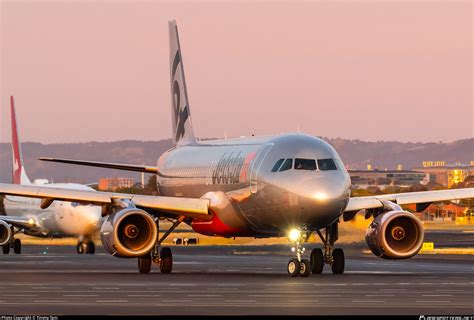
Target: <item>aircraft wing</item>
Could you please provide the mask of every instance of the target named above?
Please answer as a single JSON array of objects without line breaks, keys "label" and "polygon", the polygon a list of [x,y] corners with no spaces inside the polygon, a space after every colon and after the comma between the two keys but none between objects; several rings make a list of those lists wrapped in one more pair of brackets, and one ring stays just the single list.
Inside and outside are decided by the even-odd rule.
[{"label": "aircraft wing", "polygon": [[463,189],[453,189],[415,192],[392,194],[376,195],[372,196],[356,197],[350,198],[349,202],[344,212],[356,212],[365,209],[381,208],[385,205],[381,201],[390,201],[399,205],[412,204],[417,204],[417,211],[421,211],[433,202],[474,198],[474,188],[467,188]]},{"label": "aircraft wing", "polygon": [[0,184],[0,194],[16,196],[38,198],[42,199],[41,208],[46,208],[55,200],[87,203],[95,205],[103,205],[112,204],[115,199],[128,199],[138,207],[147,208],[172,214],[178,216],[182,216],[207,220],[211,218],[208,208],[209,206],[209,200],[205,199],[174,197],[154,196],[116,193],[82,190],[75,190],[60,188],[53,188],[41,186]]},{"label": "aircraft wing", "polygon": [[7,222],[7,223],[16,227],[24,229],[28,229],[32,228],[36,226],[36,224],[34,220],[30,218],[22,216],[2,216],[4,215],[0,216],[0,220],[3,221]]}]

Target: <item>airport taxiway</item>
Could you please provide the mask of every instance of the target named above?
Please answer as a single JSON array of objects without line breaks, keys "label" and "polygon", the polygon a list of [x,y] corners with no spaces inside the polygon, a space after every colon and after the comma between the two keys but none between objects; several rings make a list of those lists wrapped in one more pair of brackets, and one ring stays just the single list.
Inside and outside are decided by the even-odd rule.
[{"label": "airport taxiway", "polygon": [[[327,265],[322,275],[312,275],[308,278],[290,278],[286,272],[286,265],[290,256],[288,246],[214,246],[174,247],[174,268],[172,274],[160,274],[155,266],[150,274],[137,274],[136,259],[121,259],[110,256],[99,247],[96,256],[75,254],[75,248],[70,246],[32,246],[25,246],[22,255],[0,255],[0,313],[5,314],[236,314],[432,314],[440,315],[474,314],[474,255],[421,255],[405,261],[387,261],[363,253],[363,246],[340,246],[346,249],[346,271],[344,275],[332,275]],[[459,238],[470,243],[471,233]],[[451,241],[457,237],[449,236],[446,241]]]}]

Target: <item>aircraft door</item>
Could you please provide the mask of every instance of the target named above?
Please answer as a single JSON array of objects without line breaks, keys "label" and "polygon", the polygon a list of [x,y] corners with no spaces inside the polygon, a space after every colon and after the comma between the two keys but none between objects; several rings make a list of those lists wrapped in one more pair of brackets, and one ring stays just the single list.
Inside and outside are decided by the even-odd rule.
[{"label": "aircraft door", "polygon": [[266,144],[262,149],[257,155],[253,162],[253,163],[251,167],[250,180],[250,189],[251,193],[257,193],[258,189],[257,187],[258,185],[258,174],[261,166],[266,156],[273,145],[273,143],[269,143],[271,144]]}]

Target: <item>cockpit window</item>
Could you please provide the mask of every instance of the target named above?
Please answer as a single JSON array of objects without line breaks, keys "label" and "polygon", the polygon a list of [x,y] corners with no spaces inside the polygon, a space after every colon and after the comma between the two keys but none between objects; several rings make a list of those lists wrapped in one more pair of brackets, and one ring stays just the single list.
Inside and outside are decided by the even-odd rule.
[{"label": "cockpit window", "polygon": [[286,159],[282,166],[281,167],[279,171],[282,172],[282,171],[286,171],[291,169],[293,165],[293,159]]},{"label": "cockpit window", "polygon": [[285,159],[279,159],[275,164],[272,169],[271,172],[277,172],[284,160]]},{"label": "cockpit window", "polygon": [[318,161],[317,159],[319,169],[322,171],[337,170],[337,167],[333,159],[319,159]]},{"label": "cockpit window", "polygon": [[301,170],[316,170],[316,161],[313,159],[307,159],[295,158],[295,160],[294,169]]}]

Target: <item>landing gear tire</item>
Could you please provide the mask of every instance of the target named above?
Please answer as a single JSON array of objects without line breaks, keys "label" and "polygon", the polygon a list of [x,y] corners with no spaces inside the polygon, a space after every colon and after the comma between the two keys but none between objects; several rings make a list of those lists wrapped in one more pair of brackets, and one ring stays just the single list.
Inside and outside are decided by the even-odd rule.
[{"label": "landing gear tire", "polygon": [[323,270],[325,262],[324,260],[324,256],[321,248],[316,248],[311,251],[310,259],[311,263],[311,272],[314,274],[321,274]]},{"label": "landing gear tire", "polygon": [[299,276],[304,277],[308,277],[311,273],[311,265],[310,261],[306,259],[302,259],[300,265],[300,267]]},{"label": "landing gear tire", "polygon": [[88,241],[87,244],[87,249],[86,253],[89,254],[95,254],[95,243],[92,241]]},{"label": "landing gear tire", "polygon": [[6,245],[5,243],[2,247],[3,254],[9,254],[10,250],[10,245],[8,242]]},{"label": "landing gear tire", "polygon": [[171,273],[172,271],[173,262],[172,253],[171,249],[169,247],[165,247],[161,249],[160,254],[160,263],[159,265],[161,273]]},{"label": "landing gear tire", "polygon": [[292,277],[296,277],[300,274],[301,266],[300,262],[296,258],[292,258],[289,262],[287,268],[288,274]]},{"label": "landing gear tire", "polygon": [[151,269],[151,265],[152,261],[150,253],[145,255],[138,258],[138,268],[140,273],[149,273]]},{"label": "landing gear tire", "polygon": [[87,243],[86,243],[82,241],[81,241],[79,242],[78,243],[76,249],[78,254],[83,254],[87,252]]},{"label": "landing gear tire", "polygon": [[332,254],[333,262],[331,266],[333,274],[343,274],[345,266],[345,259],[343,250],[339,248],[337,248],[333,250]]},{"label": "landing gear tire", "polygon": [[15,239],[13,242],[13,250],[15,254],[20,254],[21,252],[21,240],[19,239]]}]

